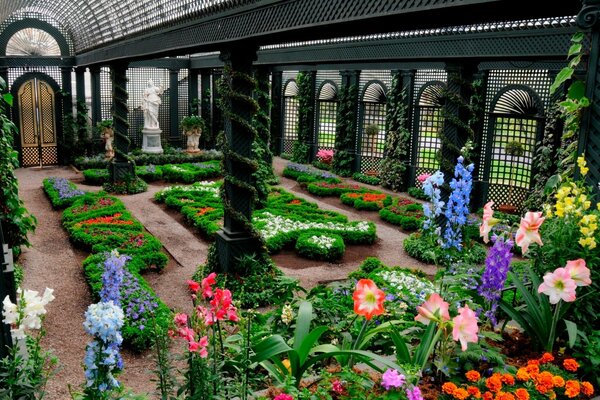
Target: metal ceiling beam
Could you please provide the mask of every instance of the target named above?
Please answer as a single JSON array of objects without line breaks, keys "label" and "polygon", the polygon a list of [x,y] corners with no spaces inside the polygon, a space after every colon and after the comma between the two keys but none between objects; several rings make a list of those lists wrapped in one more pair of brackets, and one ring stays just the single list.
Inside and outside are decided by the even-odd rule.
[{"label": "metal ceiling beam", "polygon": [[563,1],[529,0],[526,7],[518,0],[424,0],[417,2],[410,0],[384,0],[376,2],[360,0],[263,0],[254,4],[219,13],[132,38],[117,40],[77,56],[77,64],[82,65],[100,64],[121,59],[130,60],[199,52],[220,50],[235,43],[240,44],[247,42],[257,46],[288,41],[308,40],[396,31],[402,29],[423,29],[448,25],[449,20],[458,25],[501,20],[515,20],[577,14],[581,6],[577,1]]},{"label": "metal ceiling beam", "polygon": [[0,59],[0,67],[47,67],[55,66],[62,67],[75,67],[75,57],[39,57],[17,56],[2,56]]}]

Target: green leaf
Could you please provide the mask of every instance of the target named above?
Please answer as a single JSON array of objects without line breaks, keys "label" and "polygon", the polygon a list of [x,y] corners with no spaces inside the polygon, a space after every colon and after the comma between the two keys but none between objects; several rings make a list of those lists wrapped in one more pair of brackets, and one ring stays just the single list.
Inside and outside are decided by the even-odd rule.
[{"label": "green leaf", "polygon": [[313,312],[312,304],[307,301],[303,301],[299,307],[295,330],[294,341],[293,345],[294,349],[299,349],[304,339],[309,333],[310,329],[310,325],[313,318]]},{"label": "green leaf", "polygon": [[570,48],[568,52],[568,57],[570,57],[581,52],[582,48],[582,44],[580,43],[574,43]]},{"label": "green leaf", "polygon": [[564,321],[566,325],[569,339],[568,344],[570,348],[573,348],[577,340],[577,334],[578,330],[577,326],[578,325],[573,322],[565,319]]},{"label": "green leaf", "polygon": [[584,33],[582,32],[577,32],[572,36],[571,41],[573,43],[581,43],[585,37]]},{"label": "green leaf", "polygon": [[568,68],[575,69],[577,65],[581,62],[582,57],[581,53],[580,55],[578,55],[569,61]]},{"label": "green leaf", "polygon": [[252,357],[252,361],[259,363],[270,358],[283,353],[287,353],[288,351],[292,350],[287,344],[283,338],[279,335],[274,335],[257,344],[254,348],[255,355]]},{"label": "green leaf", "polygon": [[6,103],[10,106],[14,105],[13,104],[13,98],[12,94],[8,93],[4,93],[6,94],[3,94],[3,98]]},{"label": "green leaf", "polygon": [[329,328],[325,326],[319,326],[309,333],[298,347],[296,347],[296,343],[294,343],[294,346],[297,350],[298,355],[300,364],[304,363],[308,357],[308,355],[315,350],[311,351],[314,345],[318,340],[324,332],[326,332]]},{"label": "green leaf", "polygon": [[586,88],[584,83],[581,81],[574,81],[570,86],[568,90],[568,98],[573,99],[579,100],[583,98],[585,95]]},{"label": "green leaf", "polygon": [[565,67],[558,73],[553,84],[551,85],[550,90],[550,94],[552,94],[565,82],[571,78],[574,72],[573,68]]}]

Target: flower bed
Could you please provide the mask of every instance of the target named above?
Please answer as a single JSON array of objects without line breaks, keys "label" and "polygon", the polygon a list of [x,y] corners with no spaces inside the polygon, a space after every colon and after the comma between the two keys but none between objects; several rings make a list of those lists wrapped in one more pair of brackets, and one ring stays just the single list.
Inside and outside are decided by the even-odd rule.
[{"label": "flower bed", "polygon": [[351,192],[355,192],[359,193],[368,192],[370,189],[355,184],[339,183],[335,183],[323,181],[318,181],[307,184],[307,190],[312,194],[323,197],[334,196],[339,196],[344,193]]},{"label": "flower bed", "polygon": [[380,210],[379,214],[381,219],[399,226],[403,229],[409,231],[414,231],[421,228],[424,218],[422,205],[406,198],[395,198],[392,203],[392,204]]},{"label": "flower bed", "polygon": [[377,192],[366,192],[362,193],[351,192],[347,193],[343,193],[340,197],[340,199],[343,204],[350,205],[359,210],[377,211],[382,209],[382,208],[391,204],[392,200],[391,196]]},{"label": "flower bed", "polygon": [[43,180],[43,185],[44,191],[48,197],[54,209],[59,209],[64,208],[69,206],[76,200],[85,194],[85,192],[77,189],[76,185],[64,178],[50,177]]},{"label": "flower bed", "polygon": [[187,163],[176,165],[174,164],[162,165],[162,174],[165,181],[190,183],[211,178],[216,178],[221,176],[221,171],[220,162],[216,161],[207,161],[209,162],[195,163]]},{"label": "flower bed", "polygon": [[328,235],[316,235],[309,233],[304,233],[298,236],[295,248],[301,256],[311,259],[331,261],[339,260],[343,255],[345,251],[345,247],[344,242],[341,236],[332,234]]},{"label": "flower bed", "polygon": [[376,186],[381,184],[381,180],[380,178],[376,176],[372,176],[357,172],[352,175],[352,179],[353,179],[359,182],[372,185],[376,185]]},{"label": "flower bed", "polygon": [[297,181],[300,183],[305,183],[319,181],[325,181],[333,183],[338,183],[342,181],[335,175],[329,172],[319,170],[315,168],[306,165],[294,163],[288,163],[284,169],[282,173],[283,176]]},{"label": "flower bed", "polygon": [[[197,154],[189,154],[180,149],[171,149],[162,154],[150,154],[138,153],[130,154],[130,156],[137,166],[148,165],[156,165],[175,164],[201,162],[213,160],[218,160],[222,159],[222,153],[215,150],[207,150]],[[96,168],[103,169],[107,167],[108,163],[103,153],[93,157],[80,157],[75,160],[75,166],[81,170]]]},{"label": "flower bed", "polygon": [[[266,241],[267,249],[271,252],[276,252],[287,246],[294,246],[300,234],[309,231],[311,235],[328,234],[339,234],[347,244],[369,244],[374,242],[376,238],[375,225],[366,221],[349,222],[345,216],[335,212],[321,210],[314,204],[298,198],[282,190],[278,189],[271,192],[267,201],[267,206],[263,209],[255,211],[253,215],[253,224]],[[211,237],[222,226],[223,208],[218,192],[221,182],[201,182],[188,187],[170,187],[156,193],[155,200],[163,202],[168,206],[177,210],[186,217],[186,220],[199,230],[204,236]]]},{"label": "flower bed", "polygon": [[85,183],[89,185],[95,185],[99,186],[103,184],[108,181],[109,177],[109,170],[105,169],[87,169],[82,171],[84,178]]},{"label": "flower bed", "polygon": [[[79,195],[70,207],[64,210],[62,217],[63,225],[76,245],[82,246],[92,253],[83,263],[85,275],[94,297],[98,298],[103,285],[102,276],[105,261],[111,251],[117,249],[120,254],[128,255],[129,259],[126,263],[121,291],[123,310],[125,314],[125,324],[122,331],[124,340],[137,352],[152,346],[154,340],[151,325],[155,323],[166,330],[170,325],[171,311],[158,298],[139,274],[143,270],[164,268],[168,260],[167,256],[161,252],[162,246],[159,240],[144,231],[143,225],[127,211],[125,205],[117,198],[102,192]],[[54,182],[50,180],[45,180],[44,188]],[[67,181],[68,185],[72,190],[76,190],[76,186]]]}]

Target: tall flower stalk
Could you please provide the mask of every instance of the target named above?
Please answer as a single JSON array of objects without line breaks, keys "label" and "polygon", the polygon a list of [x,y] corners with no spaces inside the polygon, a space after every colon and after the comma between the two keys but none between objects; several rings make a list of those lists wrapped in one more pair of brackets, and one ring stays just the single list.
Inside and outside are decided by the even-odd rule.
[{"label": "tall flower stalk", "polygon": [[441,213],[445,203],[441,199],[441,194],[440,187],[444,182],[444,175],[441,171],[437,171],[432,175],[426,178],[423,184],[424,193],[430,198],[430,204],[423,204],[423,211],[425,219],[423,223],[423,231],[436,231],[436,219]]},{"label": "tall flower stalk", "polygon": [[464,159],[461,155],[457,160],[454,173],[454,177],[450,183],[451,192],[445,213],[447,221],[443,238],[443,247],[448,248],[455,247],[458,251],[462,251],[462,229],[467,222],[469,211],[470,196],[472,188],[472,173],[474,169],[474,165],[470,164],[466,167],[463,165]]}]

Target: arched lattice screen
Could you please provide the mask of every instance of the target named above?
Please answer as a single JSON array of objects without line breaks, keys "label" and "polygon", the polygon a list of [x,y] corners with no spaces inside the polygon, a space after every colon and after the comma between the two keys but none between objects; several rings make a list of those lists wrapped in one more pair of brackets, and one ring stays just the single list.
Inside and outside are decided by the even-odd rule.
[{"label": "arched lattice screen", "polygon": [[526,194],[530,187],[532,175],[532,164],[536,141],[543,124],[543,108],[537,96],[531,89],[515,87],[502,90],[497,97],[495,104],[492,104],[488,134],[488,142],[489,172],[488,179],[490,186],[488,201],[493,200],[499,205],[510,205],[518,209],[524,200]]},{"label": "arched lattice screen", "polygon": [[293,149],[293,144],[298,138],[298,109],[299,105],[297,97],[298,93],[298,87],[295,80],[290,80],[285,84],[284,91],[283,118],[283,135],[282,152],[287,153],[291,153]]},{"label": "arched lattice screen", "polygon": [[362,99],[362,116],[361,139],[361,172],[366,173],[378,173],[379,169],[379,162],[383,158],[386,135],[385,123],[386,117],[386,103],[387,99],[385,86],[380,82],[372,82],[366,86]]},{"label": "arched lattice screen", "polygon": [[439,135],[443,127],[442,109],[443,95],[445,84],[439,81],[431,81],[424,85],[417,100],[415,114],[416,142],[417,147],[416,152],[416,165],[417,175],[424,173],[434,173],[439,167],[439,162],[437,158],[437,154],[441,146]]},{"label": "arched lattice screen", "polygon": [[60,48],[56,39],[47,32],[43,30],[35,28],[26,28],[17,32],[9,39],[7,44],[6,55],[27,56],[61,56]]},{"label": "arched lattice screen", "polygon": [[338,103],[338,91],[336,85],[331,82],[325,82],[322,86],[318,94],[318,127],[317,136],[318,150],[322,150],[324,149],[331,150],[335,148],[336,130],[336,123]]}]

